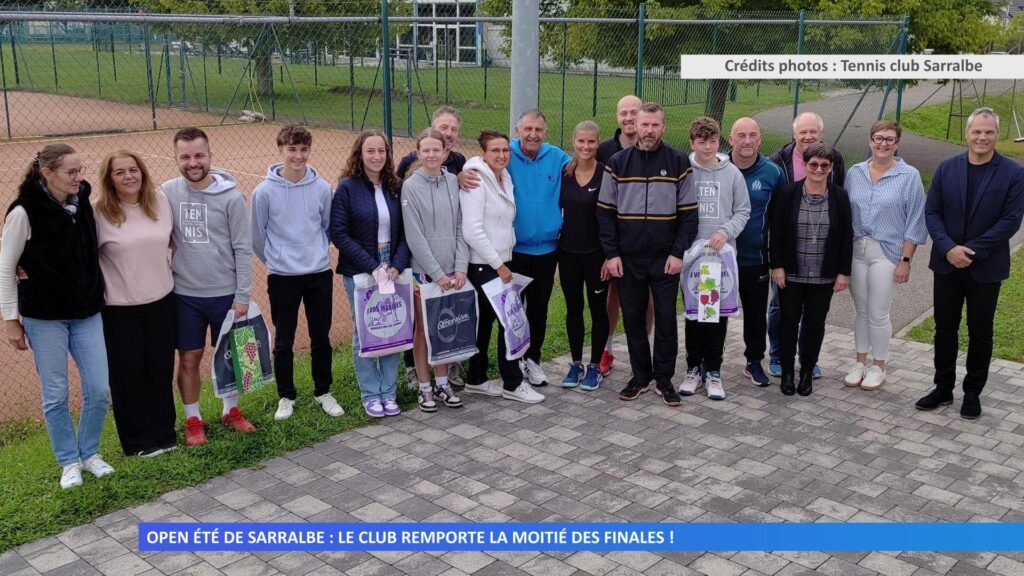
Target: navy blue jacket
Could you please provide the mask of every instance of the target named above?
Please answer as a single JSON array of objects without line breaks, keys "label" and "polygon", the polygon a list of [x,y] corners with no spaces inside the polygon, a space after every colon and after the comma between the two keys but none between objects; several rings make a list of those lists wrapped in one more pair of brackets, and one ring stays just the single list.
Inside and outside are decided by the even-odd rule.
[{"label": "navy blue jacket", "polygon": [[[998,282],[1010,277],[1010,255],[1009,240],[1020,228],[1024,211],[1024,170],[1015,162],[996,152],[975,196],[973,209],[968,211],[966,206],[968,161],[966,152],[942,162],[935,172],[926,201],[925,214],[927,228],[933,240],[929,268],[939,274],[950,274],[957,269],[945,259],[947,252],[959,244],[975,251],[969,270],[973,279],[978,282]],[[965,223],[967,213],[971,218]]]},{"label": "navy blue jacket", "polygon": [[[378,217],[373,185],[367,178],[361,177],[346,177],[341,180],[332,200],[330,224],[330,240],[339,250],[337,273],[346,276],[353,276],[360,273],[370,273],[379,266],[377,240]],[[391,194],[385,187],[384,192],[390,216],[390,228],[391,266],[401,271],[409,266],[410,253],[404,237],[400,197]]]}]

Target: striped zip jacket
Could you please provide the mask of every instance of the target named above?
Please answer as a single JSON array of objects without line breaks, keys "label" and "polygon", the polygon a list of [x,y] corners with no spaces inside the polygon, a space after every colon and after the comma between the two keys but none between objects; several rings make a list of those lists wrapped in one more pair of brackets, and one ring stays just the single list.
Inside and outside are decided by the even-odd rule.
[{"label": "striped zip jacket", "polygon": [[681,259],[697,235],[698,219],[696,195],[691,177],[692,170],[688,157],[662,141],[657,149],[645,152],[634,146],[614,154],[607,164],[598,201],[598,217],[601,242],[606,258],[635,255],[657,257],[671,255]]}]

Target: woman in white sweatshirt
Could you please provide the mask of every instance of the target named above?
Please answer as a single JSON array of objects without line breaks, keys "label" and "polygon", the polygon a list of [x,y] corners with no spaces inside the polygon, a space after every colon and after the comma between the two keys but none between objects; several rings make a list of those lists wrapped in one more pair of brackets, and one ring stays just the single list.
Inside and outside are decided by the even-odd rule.
[{"label": "woman in white sweatshirt", "polygon": [[476,393],[531,403],[541,402],[545,399],[525,382],[518,361],[506,359],[504,332],[499,323],[497,359],[503,386],[487,381],[489,363],[487,359],[492,326],[496,317],[481,286],[499,276],[507,284],[513,279],[509,265],[515,240],[513,224],[516,210],[511,177],[506,169],[510,156],[509,139],[506,135],[494,130],[483,130],[478,139],[483,154],[467,161],[464,170],[475,170],[480,176],[480,185],[472,190],[462,190],[461,201],[463,236],[470,249],[468,278],[477,290],[480,304],[477,340],[478,354],[471,359],[465,389],[467,393]]}]

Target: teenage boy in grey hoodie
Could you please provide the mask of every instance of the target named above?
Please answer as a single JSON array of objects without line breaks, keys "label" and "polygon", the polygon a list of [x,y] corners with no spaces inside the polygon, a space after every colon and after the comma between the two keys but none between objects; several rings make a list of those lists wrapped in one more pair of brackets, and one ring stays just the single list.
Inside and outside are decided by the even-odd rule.
[{"label": "teenage boy in grey hoodie", "polygon": [[345,412],[330,393],[332,378],[332,349],[329,337],[332,317],[333,273],[330,266],[328,233],[333,192],[331,186],[308,164],[313,136],[302,126],[288,125],[279,130],[276,141],[283,162],[269,166],[266,179],[253,192],[252,239],[254,253],[268,268],[268,291],[272,320],[275,326],[274,367],[279,399],[275,420],[285,420],[292,415],[297,394],[294,384],[293,347],[300,303],[305,305],[307,325],[310,337],[314,401],[329,415],[337,418]]},{"label": "teenage boy in grey hoodie", "polygon": [[[718,153],[721,135],[720,127],[713,118],[697,117],[690,126],[690,162],[694,171],[692,179],[696,193],[699,217],[697,240],[707,240],[710,248],[718,251],[728,242],[735,251],[735,239],[743,231],[750,214],[750,202],[745,180],[740,170],[730,162],[728,155]],[[717,323],[702,323],[689,319],[685,321],[685,338],[687,361],[687,373],[679,391],[681,395],[693,395],[701,383],[705,384],[709,399],[724,400],[725,394],[720,373],[727,329],[727,318],[721,317]]]},{"label": "teenage boy in grey hoodie", "polygon": [[[199,370],[205,350],[207,331],[213,341],[229,310],[233,309],[236,317],[243,317],[247,314],[252,284],[252,250],[248,211],[243,193],[238,189],[236,179],[225,171],[211,168],[212,156],[207,135],[201,129],[192,127],[179,130],[173,140],[175,159],[182,176],[165,182],[161,188],[171,203],[174,225],[171,243],[172,253],[171,265],[177,302],[179,363],[178,384],[186,416],[185,431],[187,446],[206,444],[204,425],[199,409],[200,375]],[[222,422],[236,431],[252,432],[256,429],[246,420],[237,407],[238,397],[234,395],[223,399]]]}]

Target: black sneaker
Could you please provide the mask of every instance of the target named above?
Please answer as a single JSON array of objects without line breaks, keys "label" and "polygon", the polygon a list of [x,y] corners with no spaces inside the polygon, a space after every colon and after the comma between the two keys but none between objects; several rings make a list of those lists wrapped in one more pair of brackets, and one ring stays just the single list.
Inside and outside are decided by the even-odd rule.
[{"label": "black sneaker", "polygon": [[[951,390],[942,390],[935,388],[932,392],[918,400],[915,405],[918,410],[927,411],[935,410],[938,407],[952,404],[953,400],[953,395]],[[980,403],[979,405],[979,412],[980,410]]]},{"label": "black sneaker", "polygon": [[960,413],[962,418],[969,420],[977,419],[981,414],[981,406],[979,394],[974,393],[965,393],[963,399]]},{"label": "black sneaker", "polygon": [[625,388],[619,393],[619,399],[626,401],[631,401],[636,399],[641,395],[649,391],[649,383],[640,383],[640,381],[634,378],[630,380]]},{"label": "black sneaker", "polygon": [[671,383],[658,383],[655,388],[655,393],[659,395],[665,404],[672,407],[680,406],[682,402],[681,397],[674,387]]}]

